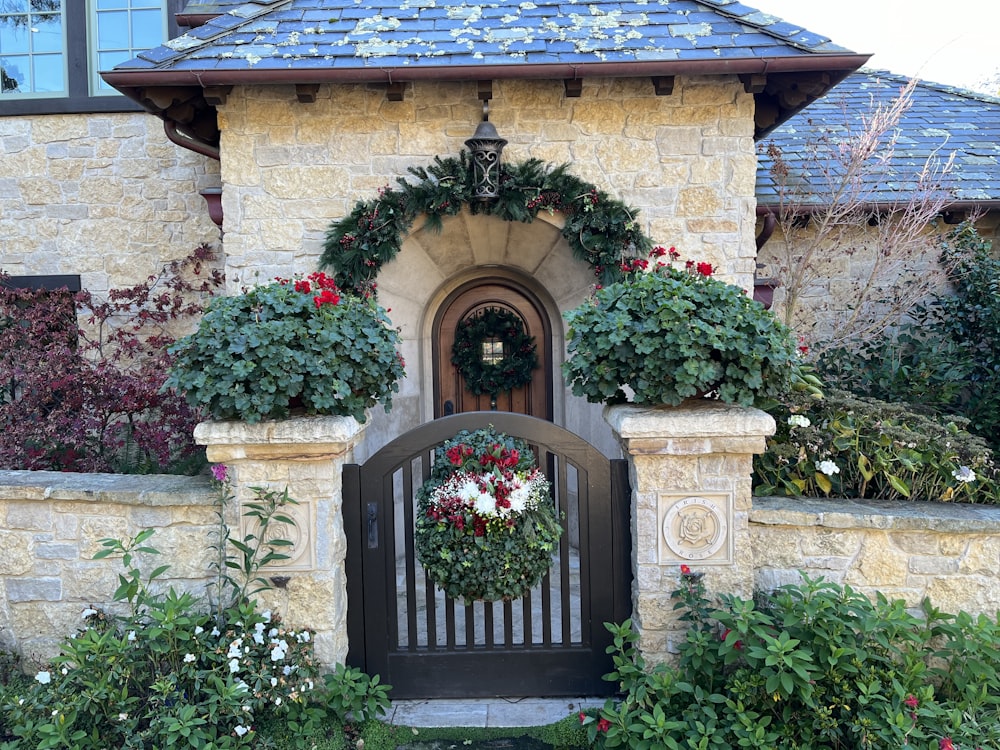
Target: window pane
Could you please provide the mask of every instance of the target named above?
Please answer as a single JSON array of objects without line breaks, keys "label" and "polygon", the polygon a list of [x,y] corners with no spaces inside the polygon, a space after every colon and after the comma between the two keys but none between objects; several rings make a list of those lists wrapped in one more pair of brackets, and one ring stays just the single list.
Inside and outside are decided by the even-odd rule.
[{"label": "window pane", "polygon": [[115,90],[105,84],[97,73],[112,69],[115,64],[134,58],[137,54],[161,44],[166,39],[166,27],[165,0],[95,0],[95,7],[90,16],[96,24],[96,49],[91,50],[91,64],[92,68],[91,87],[93,94],[118,94]]},{"label": "window pane", "polygon": [[66,88],[64,78],[65,73],[64,68],[63,55],[59,54],[51,55],[36,55],[32,57],[33,69],[33,91],[40,93],[63,93]]},{"label": "window pane", "polygon": [[159,9],[132,11],[132,48],[136,50],[146,50],[157,46],[163,41],[162,14]]},{"label": "window pane", "polygon": [[[102,71],[112,69],[115,65],[132,59],[133,55],[127,51],[113,51],[99,53],[98,59],[99,69]],[[111,86],[98,76],[97,79],[97,86],[99,90],[109,93],[118,93]]]},{"label": "window pane", "polygon": [[30,58],[26,55],[23,56],[6,56],[0,57],[0,87],[3,93],[11,94],[18,93],[27,93],[31,91],[29,78],[30,68]]},{"label": "window pane", "polygon": [[36,12],[61,12],[62,8],[62,4],[61,0],[31,0],[30,5],[30,10]]},{"label": "window pane", "polygon": [[[18,53],[27,53],[29,49],[29,39],[30,33],[27,21],[27,16],[10,16],[4,17],[0,16],[0,55],[6,55]],[[18,19],[23,19],[24,23],[18,23]]]},{"label": "window pane", "polygon": [[98,50],[117,49],[129,49],[128,16],[128,11],[104,12],[97,15],[98,25]]},{"label": "window pane", "polygon": [[61,14],[31,15],[31,43],[32,53],[63,52],[63,39],[62,18]]}]

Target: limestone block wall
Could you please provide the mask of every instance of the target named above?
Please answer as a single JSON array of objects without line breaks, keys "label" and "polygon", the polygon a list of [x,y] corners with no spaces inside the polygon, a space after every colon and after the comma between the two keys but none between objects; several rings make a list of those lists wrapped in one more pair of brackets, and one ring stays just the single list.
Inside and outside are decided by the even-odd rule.
[{"label": "limestone block wall", "polygon": [[94,561],[93,556],[102,549],[101,538],[126,539],[149,527],[156,530],[148,544],[163,553],[159,556],[139,555],[141,567],[147,573],[163,563],[172,565],[156,586],[171,586],[203,595],[209,578],[210,546],[217,528],[216,495],[205,478],[42,472],[0,471],[0,648],[16,650],[32,661],[46,659],[58,653],[58,642],[81,626],[81,612],[90,606],[113,610],[113,594],[118,585],[120,561],[113,558]]},{"label": "limestone block wall", "polygon": [[[756,156],[753,141],[753,100],[735,77],[679,77],[670,96],[655,96],[648,78],[587,80],[580,98],[566,98],[561,81],[494,81],[489,118],[509,142],[503,158],[518,161],[534,157],[553,164],[570,163],[574,173],[641,210],[636,220],[657,241],[676,246],[687,256],[716,263],[724,275],[749,288],[753,272]],[[314,103],[299,104],[292,86],[237,87],[221,108],[223,203],[230,286],[314,268],[329,221],[347,215],[356,200],[375,196],[379,188],[392,185],[412,167],[431,165],[435,156],[457,156],[481,119],[482,109],[475,83],[419,82],[407,84],[404,101],[387,101],[384,87],[359,85],[322,85]]]},{"label": "limestone block wall", "polygon": [[200,190],[219,186],[219,163],[170,143],[164,134],[161,120],[143,112],[118,114],[59,115],[0,117],[0,268],[12,275],[80,274],[83,287],[102,294],[110,288],[137,284],[170,260],[181,258],[202,242],[219,246],[220,232],[210,219]]},{"label": "limestone block wall", "polygon": [[848,585],[871,596],[880,592],[891,599],[903,599],[915,607],[927,596],[938,609],[954,614],[961,610],[995,616],[1000,610],[1000,507],[933,503],[895,503],[797,498],[756,498],[750,513],[749,533],[753,551],[756,587],[765,590],[800,579],[799,572]]}]

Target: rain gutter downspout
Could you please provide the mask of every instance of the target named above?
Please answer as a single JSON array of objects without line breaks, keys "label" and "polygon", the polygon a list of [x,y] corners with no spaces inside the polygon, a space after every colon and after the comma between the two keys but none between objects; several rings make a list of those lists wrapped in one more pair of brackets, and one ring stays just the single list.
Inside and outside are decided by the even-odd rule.
[{"label": "rain gutter downspout", "polygon": [[188,133],[184,133],[179,130],[176,122],[172,120],[164,120],[164,130],[167,137],[173,144],[219,161],[220,159],[220,148],[202,140],[196,138]]}]

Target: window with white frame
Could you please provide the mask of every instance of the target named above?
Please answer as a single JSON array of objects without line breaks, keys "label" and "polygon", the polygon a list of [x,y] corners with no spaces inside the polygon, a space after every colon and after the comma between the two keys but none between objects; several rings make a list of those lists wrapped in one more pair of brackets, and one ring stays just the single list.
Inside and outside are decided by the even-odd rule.
[{"label": "window with white frame", "polygon": [[167,6],[175,4],[169,0],[0,0],[0,114],[88,111],[110,111],[135,108],[101,79],[99,73],[160,44],[177,30]]}]

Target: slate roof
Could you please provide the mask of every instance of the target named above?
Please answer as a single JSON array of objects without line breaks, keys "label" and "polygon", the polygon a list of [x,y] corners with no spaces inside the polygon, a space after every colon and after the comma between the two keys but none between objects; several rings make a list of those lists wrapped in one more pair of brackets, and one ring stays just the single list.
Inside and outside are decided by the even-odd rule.
[{"label": "slate roof", "polygon": [[[910,107],[901,118],[893,159],[878,168],[868,186],[868,199],[874,203],[895,203],[914,183],[918,171],[936,150],[942,160],[954,151],[954,164],[943,185],[952,193],[954,206],[1000,201],[1000,100],[970,91],[929,82],[919,82],[913,90]],[[773,161],[766,154],[770,143],[778,146],[793,175],[805,176],[809,163],[808,144],[827,134],[842,132],[847,122],[854,128],[860,127],[860,116],[869,112],[874,103],[886,103],[897,97],[909,81],[906,77],[884,71],[865,70],[848,76],[825,96],[777,127],[757,146],[760,153],[756,192],[759,206],[778,205],[778,194],[770,171]],[[819,204],[822,190],[811,200]]]},{"label": "slate roof", "polygon": [[527,0],[519,2],[468,3],[460,0],[193,0],[183,13],[220,12],[214,19],[161,46],[117,67],[116,71],[156,68],[162,70],[249,70],[331,68],[417,68],[497,65],[510,66],[658,61],[690,62],[769,58],[795,58],[854,53],[832,43],[828,38],[756,10],[736,0],[633,0],[626,2],[577,2],[573,0]]}]

